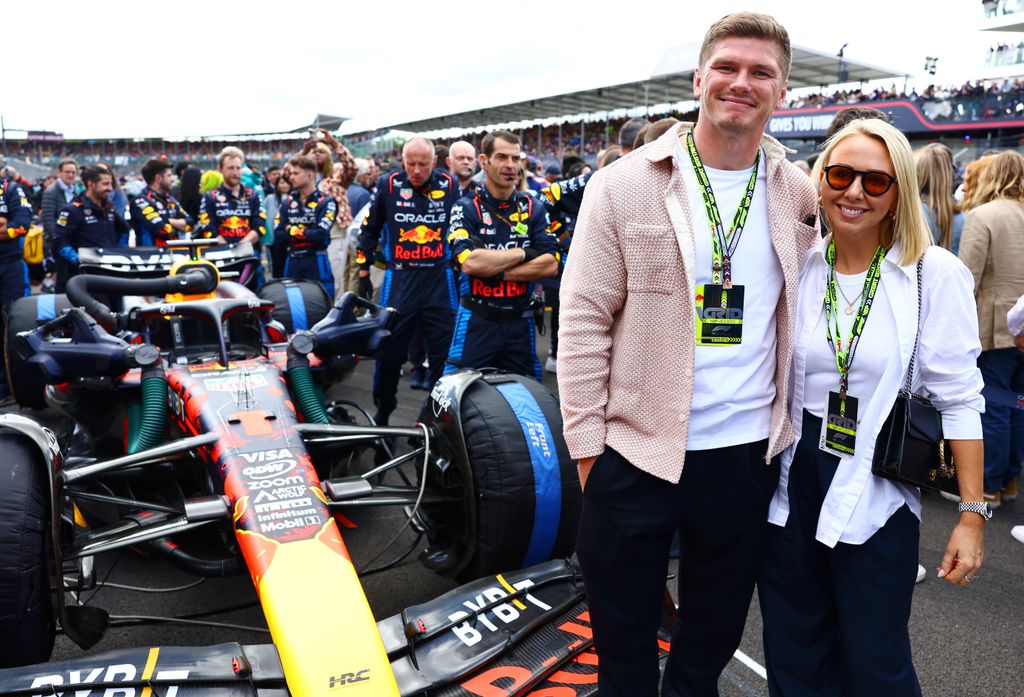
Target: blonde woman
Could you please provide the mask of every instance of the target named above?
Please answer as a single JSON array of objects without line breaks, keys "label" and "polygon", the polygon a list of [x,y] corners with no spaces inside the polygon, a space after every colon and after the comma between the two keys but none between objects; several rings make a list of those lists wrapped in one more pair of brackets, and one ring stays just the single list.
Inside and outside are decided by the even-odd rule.
[{"label": "blonde woman", "polygon": [[980,204],[977,197],[978,190],[977,186],[981,177],[991,160],[991,156],[984,156],[968,164],[965,168],[963,182],[961,186],[962,199],[961,200],[961,210],[965,213],[969,211]]},{"label": "blonde woman", "polygon": [[[912,662],[908,624],[917,569],[921,507],[919,490],[871,474],[875,442],[907,374],[918,331],[920,335],[912,378],[913,392],[930,397],[942,416],[943,433],[952,445],[964,510],[954,526],[937,574],[952,584],[967,585],[975,580],[982,562],[984,524],[990,512],[982,501],[981,379],[974,361],[980,349],[972,330],[976,319],[969,272],[948,251],[933,245],[923,214],[910,145],[898,130],[878,119],[854,120],[827,141],[817,182],[821,208],[832,232],[805,255],[798,292],[790,413],[797,442],[783,454],[779,484],[771,504],[768,557],[758,584],[762,611],[769,692],[773,696],[917,697],[922,694]],[[840,434],[832,426],[840,419],[853,424]]]},{"label": "blonde woman", "polygon": [[940,144],[931,144],[914,152],[914,158],[916,171],[922,202],[925,208],[925,218],[935,243],[956,254],[958,249],[964,221],[964,217],[959,205],[953,198],[953,154],[947,146]]},{"label": "blonde woman", "polygon": [[1015,345],[1015,337],[1008,327],[1007,314],[1024,292],[1024,188],[1024,157],[1012,150],[991,157],[978,181],[974,198],[977,205],[967,214],[959,256],[973,275],[982,350],[978,363],[986,387],[994,392],[983,415],[985,474],[985,498],[996,508],[1004,501],[1016,500],[1021,463],[1024,458],[1024,413],[999,401],[994,395],[1010,391],[1015,395],[1024,392],[1024,355]]}]

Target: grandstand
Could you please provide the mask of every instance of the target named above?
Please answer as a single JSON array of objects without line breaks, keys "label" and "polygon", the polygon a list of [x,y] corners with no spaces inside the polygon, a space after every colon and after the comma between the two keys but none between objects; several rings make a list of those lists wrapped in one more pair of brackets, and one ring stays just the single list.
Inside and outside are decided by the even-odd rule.
[{"label": "grandstand", "polygon": [[[156,156],[211,167],[216,153],[227,144],[241,145],[251,163],[259,167],[282,161],[298,150],[309,128],[320,125],[343,133],[345,143],[358,155],[375,155],[386,163],[395,162],[402,142],[412,133],[423,134],[445,143],[461,137],[478,144],[484,133],[499,126],[520,133],[526,152],[550,163],[571,152],[592,163],[603,148],[612,143],[622,123],[632,116],[694,118],[696,111],[692,85],[699,44],[691,43],[667,49],[648,77],[625,83],[593,86],[567,93],[539,96],[506,104],[490,105],[412,121],[392,121],[369,131],[346,130],[346,118],[320,114],[310,124],[284,133],[241,134],[174,139],[157,138],[95,139],[57,142],[51,137],[4,139],[0,156],[15,160],[28,176],[40,176],[65,155],[83,162],[109,161],[125,173],[136,171],[143,161]],[[806,157],[816,146],[835,113],[850,104],[870,105],[881,110],[916,143],[946,141],[962,159],[972,159],[976,148],[1018,146],[1024,133],[1024,81],[1015,77],[1024,74],[1024,43],[1003,42],[993,46],[989,56],[979,61],[979,80],[953,86],[910,87],[911,75],[806,47],[794,46],[788,103],[776,111],[767,131]],[[997,13],[979,20],[981,30],[1024,32],[1024,2],[997,2]]]}]

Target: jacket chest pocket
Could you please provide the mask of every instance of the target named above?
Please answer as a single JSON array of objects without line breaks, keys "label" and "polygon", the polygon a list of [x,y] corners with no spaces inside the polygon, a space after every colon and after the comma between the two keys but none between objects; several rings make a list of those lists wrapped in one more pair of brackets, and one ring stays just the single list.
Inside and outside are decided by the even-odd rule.
[{"label": "jacket chest pocket", "polygon": [[682,283],[681,263],[680,254],[674,232],[671,227],[649,225],[631,224],[626,227],[625,235],[622,241],[622,248],[627,277],[627,288],[630,292],[670,294]]}]

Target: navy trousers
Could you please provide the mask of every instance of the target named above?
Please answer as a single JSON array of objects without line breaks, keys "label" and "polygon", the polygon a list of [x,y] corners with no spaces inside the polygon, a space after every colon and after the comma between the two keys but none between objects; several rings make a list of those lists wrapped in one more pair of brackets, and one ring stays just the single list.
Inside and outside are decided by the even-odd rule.
[{"label": "navy trousers", "polygon": [[601,697],[657,697],[659,684],[656,635],[659,625],[672,536],[678,529],[680,540],[678,584],[679,609],[661,694],[674,697],[717,697],[717,679],[739,645],[765,546],[768,506],[778,482],[779,458],[766,465],[767,441],[687,453],[681,479],[676,485],[637,469],[609,446],[595,463],[585,486],[577,549],[585,584],[599,665],[599,690]]},{"label": "navy trousers", "polygon": [[315,281],[319,281],[333,300],[334,296],[334,277],[325,251],[316,253],[302,256],[287,256],[284,267],[284,276],[295,279]]},{"label": "navy trousers", "polygon": [[[7,306],[18,298],[28,296],[30,292],[28,268],[23,259],[17,258],[0,261],[0,305],[3,309],[2,317],[6,318]],[[4,353],[6,349],[6,319],[2,327],[3,335],[0,335],[0,385],[0,395],[7,393],[8,389],[6,378],[6,362]]]},{"label": "navy trousers", "polygon": [[921,691],[912,661],[908,624],[918,561],[919,521],[905,505],[895,512],[884,526],[862,545],[839,543],[832,549],[814,539],[821,506],[836,470],[838,458],[817,448],[822,420],[805,412],[801,439],[789,472],[789,517],[785,527],[770,526],[767,558],[757,585],[764,622],[764,644],[770,696],[776,697],[920,697]]},{"label": "navy trousers", "polygon": [[452,335],[453,313],[447,305],[404,310],[400,310],[392,328],[390,338],[377,358],[373,386],[373,393],[379,424],[386,425],[389,416],[397,406],[397,390],[402,366],[405,362],[409,353],[409,344],[415,334],[427,342],[427,357],[429,361],[428,381],[432,386],[441,376]]},{"label": "navy trousers", "polygon": [[456,313],[455,328],[444,371],[446,375],[463,368],[495,368],[534,378],[538,382],[542,380],[541,366],[536,353],[535,328],[531,316],[505,321],[494,321],[474,313],[461,305]]},{"label": "navy trousers", "polygon": [[[985,412],[981,415],[984,440],[984,491],[989,492],[998,491],[1020,475],[1024,458],[1024,412],[987,399]],[[978,357],[978,364],[985,386],[1019,394],[1024,393],[1024,353],[1014,347],[984,351]]]}]

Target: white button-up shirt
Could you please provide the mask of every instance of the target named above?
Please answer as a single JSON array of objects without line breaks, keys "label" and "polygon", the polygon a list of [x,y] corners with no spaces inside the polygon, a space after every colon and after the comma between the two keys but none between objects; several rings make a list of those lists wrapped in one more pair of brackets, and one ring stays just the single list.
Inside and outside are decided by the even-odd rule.
[{"label": "white button-up shirt", "polygon": [[[917,265],[899,266],[901,249],[894,244],[881,265],[881,282],[892,312],[872,308],[871,320],[889,323],[884,330],[898,351],[879,371],[881,376],[874,394],[857,394],[860,400],[856,454],[840,457],[837,470],[821,507],[815,539],[832,548],[839,542],[858,545],[871,537],[904,503],[920,519],[920,490],[872,475],[871,470],[875,441],[905,379],[917,333]],[[983,382],[975,361],[981,350],[971,272],[954,256],[940,247],[928,248],[923,266],[920,340],[912,384],[914,393],[929,397],[942,416],[944,436],[949,439],[981,439],[980,413],[984,411]],[[791,389],[790,412],[797,441],[801,438],[808,349],[813,341],[825,339],[813,335],[821,314],[828,269],[824,254],[828,237],[807,253],[800,275]],[[769,522],[784,527],[789,515],[788,483],[790,466],[796,449],[796,443],[783,453],[780,481],[769,510]],[[805,434],[817,441],[819,434]]]}]

